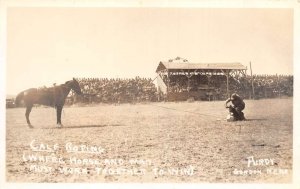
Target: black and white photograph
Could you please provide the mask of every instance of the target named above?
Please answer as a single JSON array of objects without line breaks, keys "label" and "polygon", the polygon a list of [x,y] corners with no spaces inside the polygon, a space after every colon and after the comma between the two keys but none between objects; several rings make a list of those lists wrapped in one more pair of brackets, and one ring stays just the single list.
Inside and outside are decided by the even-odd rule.
[{"label": "black and white photograph", "polygon": [[270,184],[284,188],[300,188],[296,181],[299,165],[295,163],[299,153],[295,151],[299,146],[295,121],[297,117],[296,74],[295,51],[297,25],[295,15],[299,15],[299,1],[267,1],[259,6],[247,6],[247,0],[237,6],[222,6],[217,3],[207,6],[196,4],[181,4],[177,1],[155,1],[154,5],[147,1],[130,1],[126,4],[106,1],[71,1],[61,5],[56,1],[22,3],[2,0],[1,27],[1,80],[1,101],[3,96],[3,108],[1,112],[1,181],[2,188],[9,188],[11,184],[68,183],[119,184],[140,183],[144,185],[170,183],[174,186],[182,184],[209,184]]}]

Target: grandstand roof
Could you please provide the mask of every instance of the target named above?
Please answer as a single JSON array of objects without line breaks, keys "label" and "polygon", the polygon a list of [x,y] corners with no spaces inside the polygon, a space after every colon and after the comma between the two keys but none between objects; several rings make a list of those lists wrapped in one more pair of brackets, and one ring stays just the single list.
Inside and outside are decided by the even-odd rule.
[{"label": "grandstand roof", "polygon": [[184,62],[186,63],[168,62],[160,62],[156,70],[156,72],[158,72],[162,70],[175,70],[173,71],[180,70],[245,70],[248,68],[240,63],[192,63]]}]

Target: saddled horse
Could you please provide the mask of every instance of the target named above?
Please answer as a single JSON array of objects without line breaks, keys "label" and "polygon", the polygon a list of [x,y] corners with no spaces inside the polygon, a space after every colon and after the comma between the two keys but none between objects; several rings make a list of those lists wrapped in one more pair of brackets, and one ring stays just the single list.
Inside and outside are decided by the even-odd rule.
[{"label": "saddled horse", "polygon": [[23,100],[26,107],[26,111],[25,115],[27,123],[30,128],[32,128],[31,121],[30,123],[29,116],[31,111],[34,104],[39,104],[49,106],[56,108],[57,114],[57,123],[60,128],[61,126],[61,116],[63,105],[64,107],[65,100],[71,90],[73,90],[76,94],[81,95],[83,95],[82,94],[78,81],[73,78],[73,80],[68,81],[61,85],[47,88],[31,88],[21,92],[17,95],[15,102],[16,106],[19,106]]}]

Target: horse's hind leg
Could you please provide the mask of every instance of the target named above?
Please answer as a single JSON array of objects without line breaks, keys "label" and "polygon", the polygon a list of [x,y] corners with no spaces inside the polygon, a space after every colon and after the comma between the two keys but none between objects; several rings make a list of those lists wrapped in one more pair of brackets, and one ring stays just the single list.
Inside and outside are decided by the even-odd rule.
[{"label": "horse's hind leg", "polygon": [[32,109],[32,105],[28,105],[30,106],[27,106],[25,115],[27,123],[30,128],[32,128],[32,126],[29,119],[29,116]]},{"label": "horse's hind leg", "polygon": [[58,106],[56,107],[57,111],[57,123],[58,127],[61,127],[62,126],[61,122],[61,118],[62,108],[61,106]]}]

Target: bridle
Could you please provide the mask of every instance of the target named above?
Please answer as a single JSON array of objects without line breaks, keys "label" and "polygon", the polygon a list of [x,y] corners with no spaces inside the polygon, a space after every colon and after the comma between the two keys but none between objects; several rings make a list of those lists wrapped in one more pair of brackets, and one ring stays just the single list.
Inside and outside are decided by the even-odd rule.
[{"label": "bridle", "polygon": [[[81,93],[76,90],[74,89],[76,88],[69,85],[73,85],[74,86],[72,82],[74,81],[70,81],[66,83],[65,82],[64,87],[70,90],[73,90],[76,94],[79,93]],[[80,87],[79,88],[80,90]]]}]

